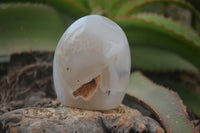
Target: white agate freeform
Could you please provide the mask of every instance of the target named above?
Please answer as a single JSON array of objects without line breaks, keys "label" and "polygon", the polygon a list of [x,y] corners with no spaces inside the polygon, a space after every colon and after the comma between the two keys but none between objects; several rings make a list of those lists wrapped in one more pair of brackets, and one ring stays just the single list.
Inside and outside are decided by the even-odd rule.
[{"label": "white agate freeform", "polygon": [[74,22],[65,32],[62,36],[57,46],[54,57],[53,70],[53,76],[55,87],[56,93],[61,103],[68,106],[85,109],[104,110],[115,108],[119,106],[123,99],[128,84],[130,73],[130,52],[128,42],[125,34],[121,28],[115,23],[109,19],[105,17],[97,15],[90,15],[81,18]]}]

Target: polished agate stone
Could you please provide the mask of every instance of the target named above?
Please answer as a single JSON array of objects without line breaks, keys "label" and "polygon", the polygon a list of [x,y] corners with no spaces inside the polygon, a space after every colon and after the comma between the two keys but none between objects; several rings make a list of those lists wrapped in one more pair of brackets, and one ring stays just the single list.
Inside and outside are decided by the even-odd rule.
[{"label": "polished agate stone", "polygon": [[130,73],[130,54],[129,45],[125,34],[121,28],[117,24],[111,20],[105,17],[97,15],[90,15],[81,18],[76,21],[65,31],[60,40],[57,46],[54,57],[53,68],[53,77],[57,96],[61,103],[68,106],[85,109],[98,110],[105,110],[115,108],[119,106],[123,99],[128,84]]}]

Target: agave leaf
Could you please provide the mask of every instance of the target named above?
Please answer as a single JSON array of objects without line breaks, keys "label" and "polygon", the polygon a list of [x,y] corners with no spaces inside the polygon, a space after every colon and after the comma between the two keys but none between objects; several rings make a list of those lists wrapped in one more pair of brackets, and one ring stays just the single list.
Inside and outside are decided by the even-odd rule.
[{"label": "agave leaf", "polygon": [[182,58],[174,53],[156,48],[148,47],[136,46],[132,48],[131,49],[131,53],[132,67],[137,68],[144,69],[142,70],[157,71],[159,72],[164,71],[169,71],[180,70],[185,71],[198,72],[198,70],[196,67],[186,60]]},{"label": "agave leaf", "polygon": [[[104,1],[104,5],[101,7],[107,11],[105,15],[110,18],[114,18],[114,13],[113,13],[116,9],[119,10],[121,4],[122,4],[127,1],[130,1],[128,0],[103,0]],[[101,0],[99,0],[101,1],[103,1]]]},{"label": "agave leaf", "polygon": [[190,122],[189,122],[187,113],[185,108],[181,100],[176,93],[165,88],[161,86],[155,84],[149,80],[140,73],[139,72],[135,72],[135,73],[131,75],[130,82],[129,86],[127,90],[128,95],[132,97],[134,99],[141,102],[142,103],[146,106],[150,108],[157,116],[167,132],[177,133],[181,132],[190,133],[194,133],[196,132],[194,128]]},{"label": "agave leaf", "polygon": [[56,45],[59,40],[60,37],[66,28],[64,22],[56,10],[48,6],[35,4],[36,5],[28,4],[10,4],[8,5],[4,4],[6,5],[0,7],[0,19],[1,19],[0,23],[1,27],[0,36],[0,54],[5,54],[27,50],[50,50],[55,49]]},{"label": "agave leaf", "polygon": [[[168,73],[150,74],[144,74],[146,75],[154,82],[158,84],[163,85],[168,88],[172,89],[179,94],[182,99],[183,99],[183,103],[194,113],[198,116],[200,117],[200,95],[197,91],[196,93],[193,88],[184,85],[184,87],[180,82],[181,79],[178,78],[181,76],[181,73],[175,72],[177,73],[169,73],[168,71]],[[194,82],[194,79],[190,79],[193,80]]]},{"label": "agave leaf", "polygon": [[200,63],[199,59],[200,55],[200,37],[194,32],[189,30],[174,22],[170,20],[157,15],[149,14],[137,14],[132,17],[120,18],[116,19],[119,25],[123,26],[122,27],[125,31],[129,40],[131,47],[138,45],[143,46],[141,45],[155,47],[163,49],[173,52],[189,61],[199,69],[200,69]]},{"label": "agave leaf", "polygon": [[83,10],[87,13],[89,12],[89,0],[74,0],[79,6],[83,6],[81,7],[82,9]]},{"label": "agave leaf", "polygon": [[[191,4],[185,1],[179,0],[136,0],[132,1],[124,2],[123,4],[119,5],[121,7],[116,8],[112,11],[114,16],[116,17],[123,16],[129,16],[133,14],[135,14],[139,12],[154,12],[159,14],[163,14],[163,10],[164,8],[163,6],[168,4],[172,4],[187,10],[191,12],[192,14],[192,27],[198,32],[200,32],[199,27],[200,15],[199,11],[194,8]],[[155,5],[155,9],[154,7]],[[180,21],[182,21],[181,19]]]},{"label": "agave leaf", "polygon": [[200,19],[200,14],[192,5],[187,2],[180,0],[132,0],[134,1],[129,1],[122,4],[121,8],[118,8],[117,13],[115,15],[119,16],[120,15],[126,16],[131,14],[136,13],[140,11],[143,11],[144,7],[147,6],[153,5],[156,4],[174,4],[178,6],[182,7],[191,11],[195,16],[196,17],[197,17],[199,21]]},{"label": "agave leaf", "polygon": [[[60,9],[68,13],[68,15],[70,15],[72,17],[80,17],[88,14],[89,13],[88,9],[84,7],[83,3],[79,3],[77,2],[81,0],[79,0],[73,1],[75,0],[43,0],[42,2],[49,4],[57,8],[58,9]],[[33,0],[32,0],[33,2],[35,1]]]},{"label": "agave leaf", "polygon": [[60,10],[65,12],[70,16],[76,18],[76,19],[80,17],[88,14],[89,12],[90,11],[86,8],[87,6],[87,2],[79,0],[40,0],[34,1],[36,0],[3,0],[0,2],[7,2],[5,3],[12,2],[27,2],[38,3],[42,3],[50,5]]},{"label": "agave leaf", "polygon": [[102,6],[100,7],[104,8],[106,3],[105,4],[105,0],[92,0],[96,5],[97,6]]},{"label": "agave leaf", "polygon": [[134,0],[132,1],[127,1],[123,3],[118,3],[121,5],[116,6],[114,11],[113,9],[113,14],[117,17],[121,16],[125,16],[129,15],[129,12],[133,10],[139,6],[136,6],[141,4],[142,6],[145,1],[146,1],[150,2],[148,1],[155,1],[153,0]]},{"label": "agave leaf", "polygon": [[[110,3],[111,7],[110,9],[112,10],[116,10],[116,8],[121,8],[120,7],[120,5],[128,1],[129,0],[111,0],[109,1],[111,4]],[[118,10],[119,10],[120,9],[118,9]]]}]

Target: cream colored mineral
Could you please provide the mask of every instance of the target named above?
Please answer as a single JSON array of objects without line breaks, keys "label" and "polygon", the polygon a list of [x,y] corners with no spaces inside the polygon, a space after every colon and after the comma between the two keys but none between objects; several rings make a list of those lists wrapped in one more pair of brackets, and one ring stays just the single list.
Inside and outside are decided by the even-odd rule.
[{"label": "cream colored mineral", "polygon": [[56,93],[61,103],[67,106],[69,106],[86,109],[105,110],[115,108],[119,106],[123,99],[128,84],[130,72],[130,54],[128,42],[125,34],[123,31],[116,23],[105,17],[97,15],[90,15],[81,18],[74,22],[65,32],[61,38],[57,46],[54,57],[53,71],[53,75]]}]

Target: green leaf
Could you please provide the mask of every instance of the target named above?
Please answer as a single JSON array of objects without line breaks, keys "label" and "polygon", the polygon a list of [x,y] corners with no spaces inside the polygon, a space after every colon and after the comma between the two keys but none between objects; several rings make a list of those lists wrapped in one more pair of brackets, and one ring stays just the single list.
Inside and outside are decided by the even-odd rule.
[{"label": "green leaf", "polygon": [[[113,16],[117,17],[122,16],[129,16],[137,13],[146,12],[153,12],[159,14],[163,14],[163,10],[164,10],[167,8],[163,6],[170,4],[171,6],[172,4],[176,6],[177,7],[181,7],[186,10],[190,11],[192,16],[192,24],[191,26],[198,32],[200,32],[199,28],[200,18],[200,12],[194,8],[191,4],[185,1],[179,0],[134,0],[132,1],[128,1],[121,4],[116,8],[112,11]],[[182,20],[175,20],[178,21],[183,21],[183,18],[179,18],[177,15],[174,19],[177,19],[177,17]]]},{"label": "green leaf", "polygon": [[142,3],[146,3],[150,1],[155,1],[153,0],[130,0],[132,1],[127,1],[123,3],[119,3],[119,5],[115,7],[115,11],[114,9],[113,13],[116,17],[123,16],[127,16],[131,14],[129,12],[135,9],[136,8],[138,8],[138,6],[141,7],[139,6],[144,4]]},{"label": "green leaf", "polygon": [[[87,8],[87,3],[83,1],[79,0],[42,0],[44,1],[40,1],[46,3],[61,10],[65,12],[72,17],[78,18],[86,15],[89,14],[89,10]],[[30,0],[33,2],[35,2],[35,0]]]},{"label": "green leaf", "polygon": [[153,71],[159,71],[157,72],[166,71],[173,71],[178,70],[185,71],[198,72],[198,69],[189,62],[178,55],[174,53],[156,48],[146,47],[138,46],[134,46],[136,47],[131,48],[131,53],[132,67],[139,68],[144,70]]},{"label": "green leaf", "polygon": [[48,6],[35,4],[8,4],[10,5],[5,4],[5,5],[0,7],[0,19],[1,19],[0,23],[1,27],[0,36],[0,54],[7,54],[9,53],[29,50],[50,50],[55,49],[60,37],[63,33],[66,28],[63,20],[56,10]]},{"label": "green leaf", "polygon": [[9,3],[14,2],[20,2],[22,3],[26,2],[37,3],[35,4],[40,3],[47,4],[52,6],[60,10],[65,12],[66,13],[70,16],[77,19],[78,18],[88,14],[89,12],[89,10],[87,8],[87,2],[86,2],[79,0],[36,0],[38,1],[34,0],[3,0],[0,2],[7,2],[5,3],[11,2]]},{"label": "green leaf", "polygon": [[139,15],[135,15],[132,17],[120,18],[116,19],[117,23],[122,27],[127,35],[130,45],[134,46],[138,45],[143,46],[155,47],[169,51],[178,55],[187,60],[197,67],[199,70],[200,68],[200,63],[199,59],[200,55],[200,37],[194,32],[189,30],[174,22],[170,20],[157,15],[147,14],[137,14]]},{"label": "green leaf", "polygon": [[157,4],[174,4],[178,6],[182,7],[189,10],[190,11],[194,14],[194,16],[198,18],[199,21],[200,19],[200,14],[193,6],[186,2],[181,0],[134,0],[132,1],[124,2],[118,10],[116,14],[117,16],[122,15],[126,16],[131,14],[139,12],[144,10],[146,6],[149,6]]},{"label": "green leaf", "polygon": [[192,133],[196,132],[191,123],[189,122],[185,107],[182,103],[182,102],[176,93],[165,88],[161,86],[155,84],[149,80],[140,73],[139,72],[135,72],[135,73],[131,75],[130,82],[129,86],[127,90],[128,95],[132,96],[132,98],[137,100],[141,102],[151,109],[159,118],[162,124],[167,132],[178,133],[184,132],[187,133]]},{"label": "green leaf", "polygon": [[[164,86],[173,90],[178,93],[183,101],[184,104],[194,113],[198,116],[200,117],[200,102],[199,104],[200,98],[200,94],[194,90],[194,88],[182,84],[182,82],[186,82],[181,80],[184,80],[180,78],[185,74],[182,72],[170,72],[172,73],[166,72],[168,73],[161,73],[157,74],[153,73],[147,74],[145,73],[152,81],[156,83]],[[198,81],[194,75],[193,74],[194,78],[190,78],[194,83],[196,79],[198,83]],[[189,73],[190,75],[193,73]]]}]

